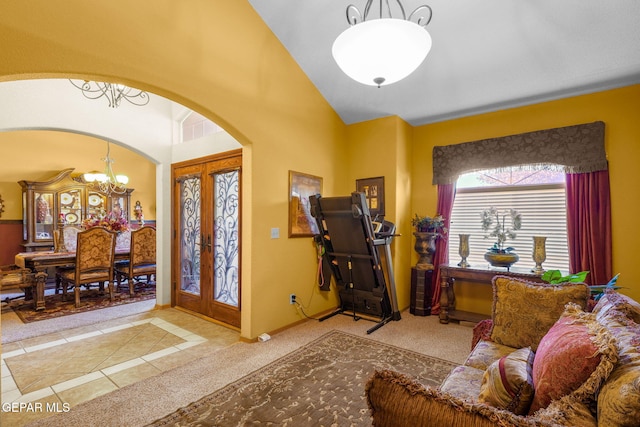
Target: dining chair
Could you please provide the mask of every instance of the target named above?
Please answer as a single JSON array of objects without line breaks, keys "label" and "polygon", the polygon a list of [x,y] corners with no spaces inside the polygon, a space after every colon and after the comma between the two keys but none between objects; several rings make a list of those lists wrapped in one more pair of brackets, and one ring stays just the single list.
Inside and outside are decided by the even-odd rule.
[{"label": "dining chair", "polygon": [[20,267],[16,265],[7,265],[3,266],[0,266],[0,291],[4,291],[18,289],[24,294],[12,297],[7,296],[3,301],[7,303],[14,299],[25,297],[25,300],[33,285],[33,275],[31,270]]},{"label": "dining chair", "polygon": [[130,296],[134,296],[134,289],[136,284],[141,283],[140,276],[146,276],[146,284],[150,283],[152,274],[154,277],[156,273],[156,228],[149,226],[144,226],[136,230],[131,231],[131,238],[129,260],[121,263],[117,263],[115,267],[115,273],[118,287],[120,287],[123,281],[127,280]]},{"label": "dining chair", "polygon": [[[73,225],[66,225],[60,230],[54,230],[54,252],[60,252],[59,243],[59,235],[62,234],[64,244],[65,248],[65,252],[76,252],[77,238],[78,233],[83,230],[81,227]],[[68,265],[66,266],[62,266],[56,267],[56,273],[55,294],[59,293],[61,285],[61,276],[63,272],[75,269],[74,265]]]},{"label": "dining chair", "polygon": [[88,285],[92,283],[98,283],[102,285],[107,281],[108,284],[110,300],[113,301],[114,297],[114,288],[113,283],[116,233],[105,229],[101,227],[95,227],[77,233],[77,240],[75,268],[61,273],[61,284],[64,298],[66,298],[67,291],[70,287],[74,287],[75,299],[76,308],[80,306],[80,291],[82,285]]}]

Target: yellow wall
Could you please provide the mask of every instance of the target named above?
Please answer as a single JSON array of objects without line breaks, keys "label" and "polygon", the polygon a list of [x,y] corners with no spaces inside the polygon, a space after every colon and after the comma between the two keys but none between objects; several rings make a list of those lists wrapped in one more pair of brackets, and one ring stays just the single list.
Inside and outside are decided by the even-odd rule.
[{"label": "yellow wall", "polygon": [[[33,131],[22,131],[0,132],[0,140],[2,168],[0,172],[0,193],[5,201],[5,211],[2,215],[2,220],[22,220],[22,202],[20,180],[50,180],[63,169],[74,168],[73,175],[96,170],[103,171],[106,164],[101,160],[105,157],[107,149],[106,141],[89,136],[65,132],[31,130]],[[131,201],[131,209],[137,200],[141,202],[146,220],[155,220],[156,165],[142,156],[115,144],[111,144],[110,155],[114,160],[113,169],[118,174],[126,174],[129,178],[128,187],[134,189]],[[28,153],[28,161],[25,161],[25,153]]]},{"label": "yellow wall", "polygon": [[[433,146],[447,145],[544,129],[598,121],[605,121],[605,144],[610,170],[613,246],[613,272],[621,274],[618,283],[626,288],[621,291],[640,301],[640,287],[636,279],[637,254],[636,243],[640,235],[640,229],[635,226],[637,213],[640,208],[640,188],[637,184],[637,166],[640,162],[640,85],[628,87],[506,110],[422,126],[415,129],[414,152],[412,170],[413,185],[412,204],[416,212],[433,212],[436,205],[436,186],[430,186],[432,175],[431,153]],[[478,295],[478,291],[466,290],[467,300],[463,297],[458,302],[458,307],[489,312],[486,295]]]},{"label": "yellow wall", "polygon": [[410,199],[411,183],[409,178],[411,146],[411,126],[397,117],[389,117],[381,119],[364,122],[348,126],[348,143],[346,150],[349,159],[348,178],[348,187],[344,189],[343,194],[348,194],[356,189],[356,179],[385,176],[385,219],[395,223],[400,237],[395,237],[391,247],[399,309],[408,308],[410,300],[410,264],[412,239],[410,225]]}]

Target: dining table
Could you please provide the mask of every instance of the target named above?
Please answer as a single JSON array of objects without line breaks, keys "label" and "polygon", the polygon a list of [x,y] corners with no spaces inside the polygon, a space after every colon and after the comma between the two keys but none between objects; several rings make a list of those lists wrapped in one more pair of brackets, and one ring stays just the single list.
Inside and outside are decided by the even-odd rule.
[{"label": "dining table", "polygon": [[[76,259],[76,252],[35,251],[33,252],[22,252],[15,255],[15,264],[20,267],[30,269],[33,273],[33,284],[31,293],[34,301],[34,307],[37,311],[45,309],[45,284],[48,277],[47,270],[52,267],[74,267]],[[115,254],[115,262],[121,261],[129,259],[130,249],[116,249]],[[25,299],[30,298],[27,292]]]}]

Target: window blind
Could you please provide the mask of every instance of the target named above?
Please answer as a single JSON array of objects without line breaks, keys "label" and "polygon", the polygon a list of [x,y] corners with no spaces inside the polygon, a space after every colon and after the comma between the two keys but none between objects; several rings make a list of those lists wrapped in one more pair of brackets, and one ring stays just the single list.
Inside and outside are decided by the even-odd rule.
[{"label": "window blind", "polygon": [[469,234],[470,255],[467,259],[471,265],[487,265],[483,255],[494,244],[494,238],[484,238],[485,233],[481,227],[481,212],[493,206],[500,210],[512,208],[522,213],[522,228],[516,231],[517,239],[509,239],[504,245],[513,247],[521,259],[513,266],[521,268],[532,268],[536,265],[532,258],[533,248],[533,236],[546,236],[546,259],[543,265],[544,270],[559,269],[566,273],[569,269],[566,217],[566,192],[563,184],[490,188],[461,189],[456,192],[448,233],[449,245],[449,259],[451,263],[458,263],[461,259],[459,253],[459,234]]}]

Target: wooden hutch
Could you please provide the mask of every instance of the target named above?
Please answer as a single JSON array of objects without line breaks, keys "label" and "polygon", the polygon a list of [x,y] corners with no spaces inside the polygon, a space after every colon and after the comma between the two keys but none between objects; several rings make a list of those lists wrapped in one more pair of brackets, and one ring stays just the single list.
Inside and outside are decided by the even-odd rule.
[{"label": "wooden hutch", "polygon": [[93,184],[85,182],[80,174],[72,175],[73,167],[62,171],[48,181],[19,181],[22,191],[23,215],[23,246],[27,252],[53,249],[54,243],[54,231],[58,229],[63,218],[65,225],[81,225],[83,220],[93,215],[97,216],[120,210],[125,218],[129,221],[130,200],[133,189],[127,189],[121,194],[112,193],[110,196],[102,192]]}]

